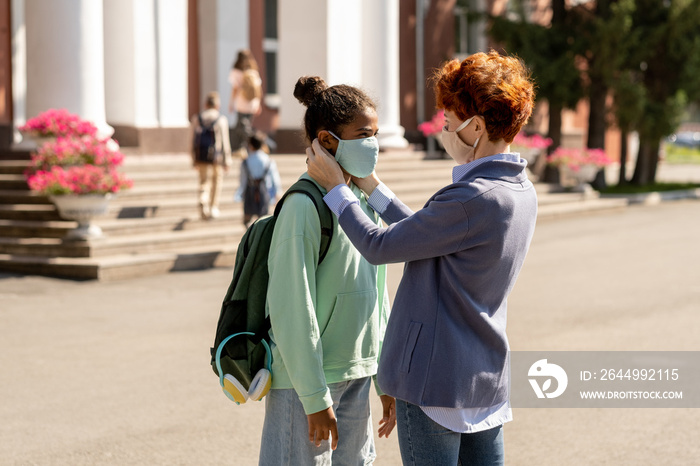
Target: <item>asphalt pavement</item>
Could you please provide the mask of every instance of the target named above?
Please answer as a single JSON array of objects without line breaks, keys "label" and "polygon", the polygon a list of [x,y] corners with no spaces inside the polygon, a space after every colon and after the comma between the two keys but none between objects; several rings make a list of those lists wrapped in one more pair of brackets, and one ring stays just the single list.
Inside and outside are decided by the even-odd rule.
[{"label": "asphalt pavement", "polygon": [[[265,404],[256,402],[237,407],[224,397],[208,361],[220,304],[230,278],[229,269],[214,269],[105,283],[0,275],[0,465],[256,465]],[[679,200],[652,206],[631,206],[621,211],[595,213],[539,222],[522,274],[509,300],[508,332],[513,350],[700,350],[700,246],[700,200]],[[697,409],[514,409],[514,421],[505,426],[507,465],[692,465],[700,455],[700,421]],[[378,466],[401,464],[395,432],[390,439],[377,439]],[[394,294],[401,274],[401,266],[390,267],[390,291]],[[372,408],[381,406],[375,396]]]}]

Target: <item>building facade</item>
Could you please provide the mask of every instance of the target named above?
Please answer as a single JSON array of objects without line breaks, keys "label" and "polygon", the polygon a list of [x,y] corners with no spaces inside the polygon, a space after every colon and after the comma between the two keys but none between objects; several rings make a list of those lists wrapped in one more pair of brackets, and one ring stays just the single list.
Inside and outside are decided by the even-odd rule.
[{"label": "building facade", "polygon": [[[96,123],[103,135],[113,134],[122,146],[138,147],[142,153],[187,151],[189,117],[200,110],[204,94],[215,89],[221,94],[222,111],[227,112],[230,93],[229,73],[238,50],[250,48],[259,65],[264,89],[263,112],[255,118],[253,125],[274,137],[278,152],[300,152],[303,148],[301,130],[304,107],[291,95],[296,81],[302,75],[321,75],[330,85],[342,83],[357,85],[378,101],[380,147],[401,148],[423,139],[416,127],[435,113],[434,97],[426,82],[432,70],[445,60],[488,49],[484,19],[474,21],[467,16],[475,12],[501,13],[507,5],[507,0],[75,0],[0,0],[0,147],[7,147],[21,139],[15,129],[29,118],[49,108],[64,108]],[[564,116],[565,134],[583,138],[586,108]],[[547,108],[541,107],[534,124],[544,133],[541,116]]]}]

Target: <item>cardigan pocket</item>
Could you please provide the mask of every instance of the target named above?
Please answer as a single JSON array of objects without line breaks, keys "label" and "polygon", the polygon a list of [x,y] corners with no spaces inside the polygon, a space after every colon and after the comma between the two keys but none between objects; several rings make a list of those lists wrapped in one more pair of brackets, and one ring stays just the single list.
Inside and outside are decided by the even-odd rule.
[{"label": "cardigan pocket", "polygon": [[410,365],[415,348],[422,325],[423,324],[419,322],[411,321],[409,327],[408,331],[408,335],[406,341],[402,358],[401,368],[401,372],[408,373],[410,370]]}]

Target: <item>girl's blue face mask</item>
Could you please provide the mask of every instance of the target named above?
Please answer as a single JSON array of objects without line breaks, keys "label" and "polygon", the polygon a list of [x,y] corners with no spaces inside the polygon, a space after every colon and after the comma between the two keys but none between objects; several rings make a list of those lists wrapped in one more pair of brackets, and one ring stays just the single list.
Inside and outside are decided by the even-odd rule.
[{"label": "girl's blue face mask", "polygon": [[329,131],[329,133],[339,141],[335,154],[335,159],[344,170],[351,175],[358,178],[364,178],[370,175],[375,169],[378,159],[379,148],[377,138],[373,136],[361,139],[343,140],[338,137],[334,133]]}]

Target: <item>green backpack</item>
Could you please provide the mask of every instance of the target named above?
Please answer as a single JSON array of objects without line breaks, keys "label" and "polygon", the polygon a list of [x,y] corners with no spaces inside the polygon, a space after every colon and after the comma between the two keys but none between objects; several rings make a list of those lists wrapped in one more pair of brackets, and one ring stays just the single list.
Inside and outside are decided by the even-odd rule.
[{"label": "green backpack", "polygon": [[232,280],[223,301],[217,326],[214,344],[210,351],[212,368],[219,377],[220,384],[227,396],[238,404],[243,403],[250,398],[259,400],[266,394],[271,382],[271,360],[269,344],[270,319],[264,315],[269,276],[267,264],[271,240],[277,217],[287,196],[293,193],[303,193],[312,200],[319,215],[321,227],[321,241],[319,255],[319,265],[329,249],[333,230],[333,214],[323,201],[323,195],[314,183],[306,179],[300,179],[289,188],[277,204],[273,216],[261,218],[250,226],[240,241],[236,255]]}]

